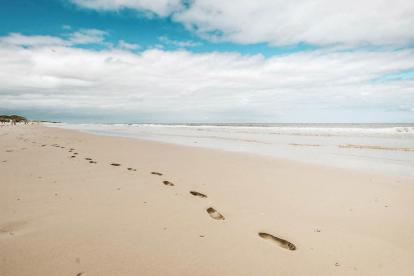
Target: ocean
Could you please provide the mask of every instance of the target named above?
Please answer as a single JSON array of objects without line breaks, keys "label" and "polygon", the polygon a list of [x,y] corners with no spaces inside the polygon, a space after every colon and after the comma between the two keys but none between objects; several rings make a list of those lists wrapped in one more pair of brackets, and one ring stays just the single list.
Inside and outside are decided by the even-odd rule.
[{"label": "ocean", "polygon": [[57,123],[43,123],[49,127],[56,127],[76,130],[101,135],[120,136],[197,147],[209,148],[247,153],[343,168],[347,168],[403,176],[414,176],[414,124],[79,124]]}]

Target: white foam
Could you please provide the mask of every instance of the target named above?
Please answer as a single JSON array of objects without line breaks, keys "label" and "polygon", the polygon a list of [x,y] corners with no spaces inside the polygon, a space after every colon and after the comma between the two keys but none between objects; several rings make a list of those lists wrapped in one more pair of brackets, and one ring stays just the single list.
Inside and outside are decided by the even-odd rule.
[{"label": "white foam", "polygon": [[[184,145],[244,152],[271,156],[340,167],[345,167],[404,175],[414,176],[414,151],[404,151],[400,149],[414,149],[414,125],[360,125],[356,126],[330,125],[276,125],[255,126],[213,125],[170,125],[148,124],[63,124],[44,124],[47,126],[74,129],[99,134],[130,137]],[[340,147],[342,145],[356,145],[369,146],[372,148]],[[388,150],[380,150],[381,147]]]}]

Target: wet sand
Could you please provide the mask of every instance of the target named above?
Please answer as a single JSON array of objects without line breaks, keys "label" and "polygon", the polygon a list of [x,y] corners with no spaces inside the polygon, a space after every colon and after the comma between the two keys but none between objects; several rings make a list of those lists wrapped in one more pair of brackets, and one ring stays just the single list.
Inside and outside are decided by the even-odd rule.
[{"label": "wet sand", "polygon": [[414,275],[414,179],[312,165],[303,163],[257,156],[116,137],[99,136],[68,130],[48,128],[38,125],[0,126],[0,275],[279,275]]}]

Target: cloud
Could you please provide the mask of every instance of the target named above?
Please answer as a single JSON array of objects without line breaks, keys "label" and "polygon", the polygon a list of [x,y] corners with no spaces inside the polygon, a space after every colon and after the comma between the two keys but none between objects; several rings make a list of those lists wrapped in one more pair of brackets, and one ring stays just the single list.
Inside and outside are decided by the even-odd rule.
[{"label": "cloud", "polygon": [[141,46],[139,44],[129,43],[123,40],[120,40],[118,43],[118,47],[122,49],[129,50],[136,50],[140,48]]},{"label": "cloud", "polygon": [[[71,46],[91,44],[105,44],[105,36],[107,36],[107,32],[101,30],[93,29],[81,29],[81,30],[64,35],[66,39],[59,37],[55,36],[41,35],[25,35],[18,33],[11,33],[6,36],[0,37],[0,45],[9,46],[37,47],[56,46]],[[120,41],[120,47],[135,47],[136,45],[127,43],[123,41]]]},{"label": "cloud", "polygon": [[180,48],[195,47],[201,45],[200,43],[192,41],[186,40],[188,41],[182,41],[169,39],[167,36],[161,36],[158,38],[160,42],[167,45],[171,45],[176,46]]},{"label": "cloud", "polygon": [[319,45],[342,44],[352,46],[356,46],[368,44],[383,45],[409,44],[414,42],[414,1],[404,0],[366,0],[362,1],[354,0],[298,0],[294,1],[276,0],[263,0],[253,1],[237,0],[233,1],[211,0],[193,0],[184,5],[184,1],[172,0],[153,1],[135,0],[112,1],[108,0],[73,0],[80,6],[97,9],[115,10],[125,8],[152,12],[160,16],[171,16],[175,21],[183,24],[188,29],[204,38],[216,41],[229,41],[237,43],[268,43],[272,45],[281,45],[294,44],[302,42]]},{"label": "cloud", "polygon": [[[414,79],[406,79],[378,82],[372,81],[382,76],[413,70],[414,51],[410,49],[395,51],[312,51],[268,58],[259,55],[245,56],[235,53],[206,53],[198,54],[185,51],[166,51],[155,49],[137,53],[114,48],[98,51],[61,46],[22,47],[10,44],[0,43],[0,107],[7,107],[16,110],[40,110],[44,113],[67,113],[73,116],[89,116],[100,114],[113,118],[122,114],[136,120],[144,118],[148,120],[179,121],[227,120],[262,121],[310,120],[315,116],[333,120],[342,113],[348,115],[359,110],[366,112],[375,111],[372,118],[391,120],[396,116],[391,110],[403,105],[412,108],[414,101]],[[361,116],[355,115],[345,119],[362,120]],[[0,41],[9,40],[9,37],[1,37]],[[413,112],[408,112],[413,120]]]},{"label": "cloud", "polygon": [[174,11],[176,11],[182,8],[182,4],[180,0],[70,0],[74,3],[78,5],[83,7],[101,10],[119,10],[125,8],[135,9],[154,14],[160,16],[166,16],[170,14]]},{"label": "cloud", "polygon": [[68,42],[58,37],[39,35],[26,36],[19,33],[11,33],[7,36],[0,37],[0,45],[3,44],[7,45],[20,46],[24,46],[28,47],[33,46],[42,46],[49,45],[47,46],[58,45],[60,46],[68,44],[66,43]]},{"label": "cloud", "polygon": [[103,42],[107,33],[107,32],[101,30],[95,29],[81,29],[80,31],[74,32],[69,35],[69,41],[72,45],[93,44],[99,44]]},{"label": "cloud", "polygon": [[403,0],[390,1],[382,0],[349,1],[335,0],[319,0],[315,1],[305,0],[292,1],[272,0],[230,2],[213,0],[196,0],[190,9],[183,11],[175,16],[176,20],[183,23],[190,29],[203,36],[227,40],[240,43],[252,43],[267,42],[271,44],[292,44],[300,42],[322,45],[340,43],[349,45],[372,44],[395,44],[414,42],[414,2]]}]

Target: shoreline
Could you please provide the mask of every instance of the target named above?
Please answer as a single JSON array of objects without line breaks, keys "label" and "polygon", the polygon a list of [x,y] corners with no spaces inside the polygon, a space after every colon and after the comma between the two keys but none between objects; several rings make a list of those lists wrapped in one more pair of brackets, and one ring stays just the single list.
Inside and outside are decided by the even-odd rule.
[{"label": "shoreline", "polygon": [[[57,127],[41,126],[43,127],[55,129],[83,134],[94,136],[108,137],[125,139],[128,141],[137,141],[141,143],[147,143],[155,146],[159,145],[160,146],[175,147],[183,149],[187,148],[204,151],[211,151],[224,154],[229,154],[237,156],[241,158],[246,157],[271,160],[276,162],[287,163],[291,165],[298,165],[306,167],[314,167],[315,169],[334,170],[351,173],[359,173],[373,176],[374,177],[388,177],[392,178],[395,177],[414,181],[414,175],[397,175],[397,173],[391,173],[379,172],[379,170],[372,171],[362,168],[358,169],[347,167],[342,167],[330,164],[314,163],[310,161],[292,159],[277,157],[270,155],[241,151],[237,151],[208,147],[203,147],[196,144],[194,145],[186,145],[169,142],[160,141],[120,135],[100,133],[95,133],[91,131],[86,131],[82,130],[61,128]],[[301,144],[291,143],[287,146],[298,147],[320,147],[320,145],[314,144]],[[361,148],[356,145],[348,144],[350,145],[339,145],[336,147],[353,148]]]},{"label": "shoreline", "polygon": [[[327,136],[320,133],[316,135],[315,130],[298,134],[298,129],[293,132],[275,134],[275,130],[269,131],[259,128],[241,127],[245,130],[224,129],[207,126],[201,127],[183,126],[156,126],[156,127],[120,125],[113,127],[98,125],[53,125],[45,124],[46,127],[74,130],[95,135],[132,138],[144,141],[152,141],[174,145],[188,146],[195,148],[203,148],[243,154],[251,154],[262,157],[269,157],[279,160],[291,161],[309,164],[314,164],[325,167],[355,170],[362,172],[372,172],[394,176],[404,176],[414,178],[414,144],[410,138],[412,134],[403,134],[397,129],[390,134],[388,130],[382,130],[388,134],[383,137],[379,136],[371,136],[363,137],[361,133],[355,136],[349,132],[347,137],[340,134],[334,135],[336,129],[330,129],[331,134]],[[367,135],[372,129],[365,130]]]},{"label": "shoreline", "polygon": [[249,154],[183,146],[131,138],[95,135],[78,131],[50,128],[35,125],[0,128],[1,155],[0,172],[4,177],[0,187],[5,192],[0,197],[0,274],[13,275],[138,275],[390,275],[398,269],[401,275],[411,275],[414,271],[411,264],[414,256],[414,223],[412,212],[414,193],[414,179],[329,167]]}]

